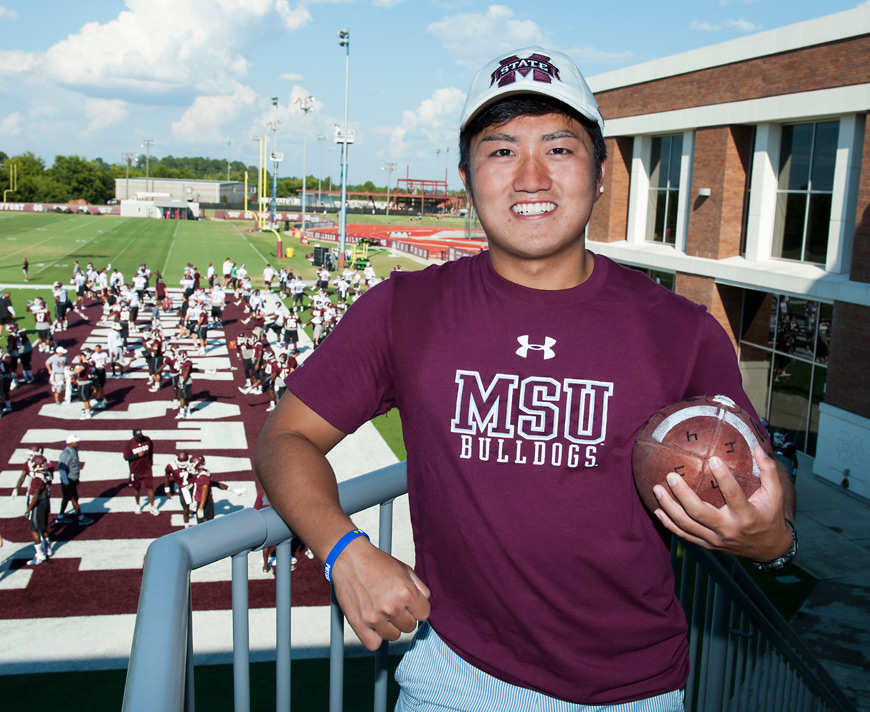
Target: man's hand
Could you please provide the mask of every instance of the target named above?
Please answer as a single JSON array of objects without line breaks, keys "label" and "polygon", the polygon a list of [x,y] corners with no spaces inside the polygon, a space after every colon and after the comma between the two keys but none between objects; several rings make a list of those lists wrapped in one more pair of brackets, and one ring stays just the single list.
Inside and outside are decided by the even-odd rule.
[{"label": "man's hand", "polygon": [[793,535],[784,518],[794,519],[794,500],[789,478],[773,459],[760,447],[755,447],[754,455],[761,471],[761,486],[748,498],[725,464],[717,458],[710,458],[710,466],[726,503],[721,509],[702,501],[675,472],[668,475],[668,487],[656,484],[654,491],[660,506],[654,513],[668,530],[686,540],[702,547],[759,561],[770,561],[784,554],[791,545]]},{"label": "man's hand", "polygon": [[428,619],[430,612],[430,590],[409,566],[387,554],[360,537],[350,543],[332,567],[332,577],[337,598],[345,616],[362,643],[369,650],[376,651],[384,640],[397,640],[402,632],[411,633],[420,621]]}]

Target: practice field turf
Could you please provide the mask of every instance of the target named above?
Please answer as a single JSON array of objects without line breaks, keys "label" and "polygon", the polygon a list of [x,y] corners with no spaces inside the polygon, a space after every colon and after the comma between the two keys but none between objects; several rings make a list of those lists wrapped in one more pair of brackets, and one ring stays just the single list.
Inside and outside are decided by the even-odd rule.
[{"label": "practice field turf", "polygon": [[[56,279],[68,285],[76,259],[83,268],[89,261],[99,268],[109,265],[120,270],[128,282],[140,264],[146,263],[150,269],[160,271],[169,286],[177,286],[185,265],[190,261],[204,276],[209,262],[213,263],[218,274],[226,257],[245,264],[255,286],[262,285],[262,270],[267,262],[277,268],[282,266],[307,279],[314,279],[315,269],[306,257],[318,242],[303,246],[298,239],[283,234],[283,248],[293,248],[293,258],[275,258],[276,238],[272,232],[251,232],[249,223],[210,221],[177,221],[69,214],[0,213],[0,285],[23,282],[22,263],[26,256],[30,264],[29,279],[35,285],[51,285]],[[372,250],[371,259],[377,273],[384,276],[398,263],[406,270],[420,269],[421,265],[412,259],[392,255],[388,250]]]}]

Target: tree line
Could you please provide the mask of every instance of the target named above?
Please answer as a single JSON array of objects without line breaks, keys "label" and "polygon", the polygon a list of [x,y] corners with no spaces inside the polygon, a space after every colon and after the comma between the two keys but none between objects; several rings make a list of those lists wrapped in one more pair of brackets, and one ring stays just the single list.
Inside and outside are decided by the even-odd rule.
[{"label": "tree line", "polygon": [[[146,177],[146,160],[148,177],[157,178],[226,181],[229,171],[229,180],[242,182],[247,170],[249,184],[257,184],[257,166],[246,166],[243,162],[199,157],[147,157],[144,153],[129,162],[109,164],[101,158],[89,160],[80,156],[56,156],[53,164],[47,168],[45,161],[31,152],[10,156],[0,150],[0,191],[7,191],[15,179],[15,191],[8,193],[8,200],[15,202],[50,202],[63,203],[76,200],[84,200],[91,204],[104,204],[115,197],[115,179]],[[278,197],[297,196],[302,187],[302,178],[278,176],[276,193]],[[314,176],[306,176],[306,191],[336,190],[339,186],[329,175],[320,181]],[[347,186],[349,191],[360,192],[387,193],[387,186],[376,186],[371,180],[360,184]],[[267,193],[271,195],[272,175],[267,172]]]}]

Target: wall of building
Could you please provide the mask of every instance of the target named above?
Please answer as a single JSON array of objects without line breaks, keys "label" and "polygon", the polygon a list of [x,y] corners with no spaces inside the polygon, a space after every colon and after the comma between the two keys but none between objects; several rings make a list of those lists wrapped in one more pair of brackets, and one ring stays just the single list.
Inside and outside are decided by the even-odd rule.
[{"label": "wall of building", "polygon": [[[840,484],[846,466],[855,492],[870,498],[870,382],[865,373],[870,360],[870,181],[870,61],[870,9],[859,9],[747,38],[687,54],[685,63],[676,56],[627,70],[622,84],[619,71],[608,74],[596,94],[604,116],[609,159],[603,191],[587,230],[591,249],[639,267],[675,272],[674,291],[707,306],[739,348],[742,330],[747,341],[770,345],[772,295],[779,293],[834,306],[831,327],[824,398],[819,414],[816,473]],[[823,265],[774,258],[772,248],[773,225],[782,203],[777,193],[780,132],[784,124],[841,120],[827,262]],[[649,200],[648,161],[651,136],[682,134],[685,150],[680,191],[681,226],[675,246],[649,241],[644,233]],[[766,403],[771,373],[770,351],[747,346],[741,358],[746,390],[758,408]],[[760,300],[754,320],[741,326],[744,294]]]}]

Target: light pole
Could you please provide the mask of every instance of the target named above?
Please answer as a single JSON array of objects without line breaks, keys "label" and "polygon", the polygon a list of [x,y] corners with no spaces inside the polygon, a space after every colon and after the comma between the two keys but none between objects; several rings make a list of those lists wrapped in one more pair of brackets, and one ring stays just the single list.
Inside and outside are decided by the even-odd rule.
[{"label": "light pole", "polygon": [[233,143],[231,139],[227,139],[226,144],[228,148],[227,165],[227,182],[231,181],[230,180],[230,164],[229,149]]},{"label": "light pole", "polygon": [[312,110],[313,106],[314,97],[310,95],[305,97],[296,99],[296,100],[304,114],[303,119],[303,159],[302,182],[302,212],[301,233],[303,237],[306,229],[305,209],[306,211],[306,158],[307,136],[306,127],[307,129],[307,115]]},{"label": "light pole", "polygon": [[149,191],[150,165],[150,148],[154,141],[153,139],[143,139],[143,145],[146,149],[146,192],[153,192]]},{"label": "light pole", "polygon": [[135,155],[134,153],[130,152],[123,152],[122,155],[124,157],[126,165],[126,178],[125,187],[126,197],[125,199],[129,200],[129,174],[130,166]]},{"label": "light pole", "polygon": [[[273,162],[273,171],[272,190],[270,206],[270,226],[274,229],[276,222],[277,192],[277,175],[279,162],[283,159],[283,155],[277,151],[278,144],[277,141],[278,130],[282,122],[277,118],[268,123],[268,127],[273,131],[273,139],[274,143],[271,155]],[[277,114],[278,101],[278,97],[272,97],[272,104]]]},{"label": "light pole", "polygon": [[381,169],[386,170],[388,174],[387,191],[387,200],[386,217],[388,222],[389,218],[390,200],[391,173],[397,168],[397,164],[393,162],[385,162]]},{"label": "light pole", "polygon": [[320,146],[319,153],[318,187],[318,206],[322,206],[322,154],[323,150],[322,146],[322,142],[326,140],[326,136],[323,134],[318,134],[316,138]]},{"label": "light pole", "polygon": [[350,35],[348,27],[338,31],[339,39],[339,45],[346,48],[345,104],[343,129],[340,134],[342,146],[341,181],[339,224],[339,245],[338,266],[340,270],[344,269],[345,263],[346,237],[347,191],[347,165],[348,143],[353,140],[348,134],[348,97],[349,75],[349,57]]}]

